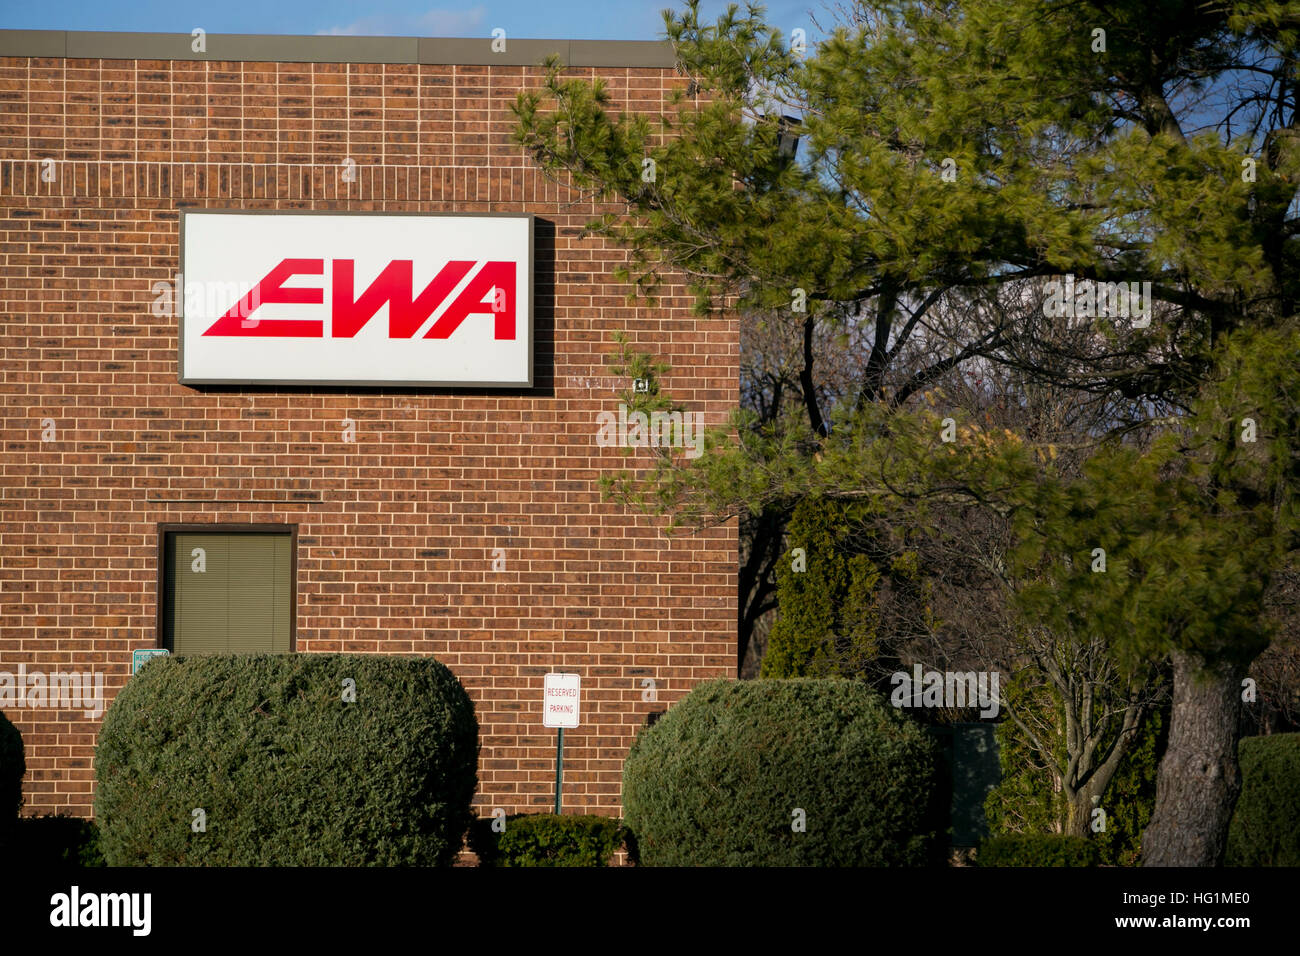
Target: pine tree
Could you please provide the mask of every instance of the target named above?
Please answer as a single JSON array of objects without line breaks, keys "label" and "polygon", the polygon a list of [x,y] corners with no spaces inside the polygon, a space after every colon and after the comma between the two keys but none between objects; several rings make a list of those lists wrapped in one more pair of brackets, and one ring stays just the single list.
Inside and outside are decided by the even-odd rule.
[{"label": "pine tree", "polygon": [[[1216,865],[1239,786],[1235,744],[1242,676],[1270,638],[1261,607],[1272,577],[1297,551],[1294,492],[1300,463],[1297,312],[1300,160],[1295,74],[1300,2],[982,0],[956,4],[858,1],[847,24],[802,56],[752,8],[703,25],[693,2],[666,23],[694,95],[659,127],[613,115],[606,91],[556,69],[543,89],[519,96],[519,139],[537,161],[616,209],[593,227],[630,248],[635,292],[653,295],[667,271],[685,272],[702,313],[721,306],[806,309],[805,330],[833,329],[857,308],[874,330],[859,390],[844,407],[758,425],[741,414],[696,464],[663,462],[649,475],[655,506],[686,522],[762,512],[813,495],[880,502],[972,500],[1018,515],[1022,566],[1045,574],[1044,590],[1025,592],[1023,614],[1067,628],[1096,628],[1128,662],[1173,661],[1173,707],[1153,818],[1143,838],[1146,864]],[[1084,478],[1061,480],[1034,436],[967,431],[959,442],[938,439],[945,417],[920,400],[944,375],[970,361],[995,362],[1113,409],[1113,428],[1096,437]],[[790,114],[801,117],[802,157],[777,148]],[[1093,571],[1096,548],[1105,552],[1105,572]],[[988,306],[1029,301],[1020,311]]]}]

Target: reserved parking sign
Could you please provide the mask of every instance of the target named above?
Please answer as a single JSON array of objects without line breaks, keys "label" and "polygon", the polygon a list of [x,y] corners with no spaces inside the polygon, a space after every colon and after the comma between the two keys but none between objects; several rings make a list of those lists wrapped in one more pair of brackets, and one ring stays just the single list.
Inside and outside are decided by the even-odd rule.
[{"label": "reserved parking sign", "polygon": [[570,729],[579,727],[580,693],[580,675],[565,673],[547,673],[544,680],[544,726],[550,728],[561,728]]}]

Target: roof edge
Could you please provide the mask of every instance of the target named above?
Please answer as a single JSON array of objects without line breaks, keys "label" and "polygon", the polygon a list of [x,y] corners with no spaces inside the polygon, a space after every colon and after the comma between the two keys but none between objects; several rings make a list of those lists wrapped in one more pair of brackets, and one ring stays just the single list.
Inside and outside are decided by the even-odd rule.
[{"label": "roof edge", "polygon": [[175,60],[238,62],[379,63],[466,65],[538,66],[548,55],[557,55],[567,66],[614,68],[671,68],[676,64],[672,45],[666,41],[620,41],[504,39],[505,50],[493,51],[494,38],[456,38],[205,34],[202,52],[194,49],[196,38],[191,34],[17,30],[0,30],[0,57]]}]

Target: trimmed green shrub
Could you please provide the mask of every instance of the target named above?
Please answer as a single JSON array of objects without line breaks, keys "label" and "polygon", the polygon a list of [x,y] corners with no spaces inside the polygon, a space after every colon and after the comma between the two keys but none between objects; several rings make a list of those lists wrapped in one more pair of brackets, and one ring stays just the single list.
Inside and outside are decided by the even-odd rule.
[{"label": "trimmed green shrub", "polygon": [[40,867],[89,867],[104,866],[104,860],[99,848],[99,835],[97,826],[93,821],[71,816],[50,814],[23,818],[18,821],[13,847],[17,858],[23,860],[25,865]]},{"label": "trimmed green shrub", "polygon": [[610,859],[623,842],[623,827],[617,819],[606,817],[545,814],[518,814],[505,818],[505,831],[498,834],[491,829],[492,818],[477,819],[471,828],[470,844],[483,866],[519,867],[606,867]]},{"label": "trimmed green shrub", "polygon": [[831,679],[720,681],[701,683],[635,740],[625,764],[623,778],[625,823],[636,836],[640,861],[647,865],[807,866],[920,865],[934,862],[942,849],[936,836],[945,827],[938,748],[920,726],[900,714],[864,683]]},{"label": "trimmed green shrub", "polygon": [[1244,738],[1239,742],[1238,756],[1242,775],[1242,790],[1231,820],[1225,857],[1225,866],[1300,866],[1300,830],[1295,823],[1300,817],[1300,734],[1290,733]]},{"label": "trimmed green shrub", "polygon": [[1101,863],[1098,845],[1084,837],[1055,834],[1014,834],[994,837],[986,841],[979,847],[976,858],[977,865],[983,867],[1093,867]]},{"label": "trimmed green shrub", "polygon": [[23,741],[20,732],[0,711],[0,846],[5,846],[11,838],[22,804],[22,781],[26,770]]},{"label": "trimmed green shrub", "polygon": [[[96,752],[96,814],[104,857],[109,865],[450,865],[460,850],[477,781],[478,731],[472,703],[454,674],[433,659],[369,655],[291,654],[160,658],[129,680],[105,716]],[[348,681],[353,682],[355,700],[346,701]]]}]

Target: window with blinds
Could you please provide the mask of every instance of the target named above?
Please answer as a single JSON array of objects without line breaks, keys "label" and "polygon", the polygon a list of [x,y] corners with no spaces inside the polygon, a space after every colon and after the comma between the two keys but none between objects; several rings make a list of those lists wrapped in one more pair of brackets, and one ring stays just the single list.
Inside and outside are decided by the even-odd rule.
[{"label": "window with blinds", "polygon": [[165,535],[163,645],[177,655],[261,653],[287,653],[292,651],[293,589],[293,541],[291,533],[167,532]]}]

